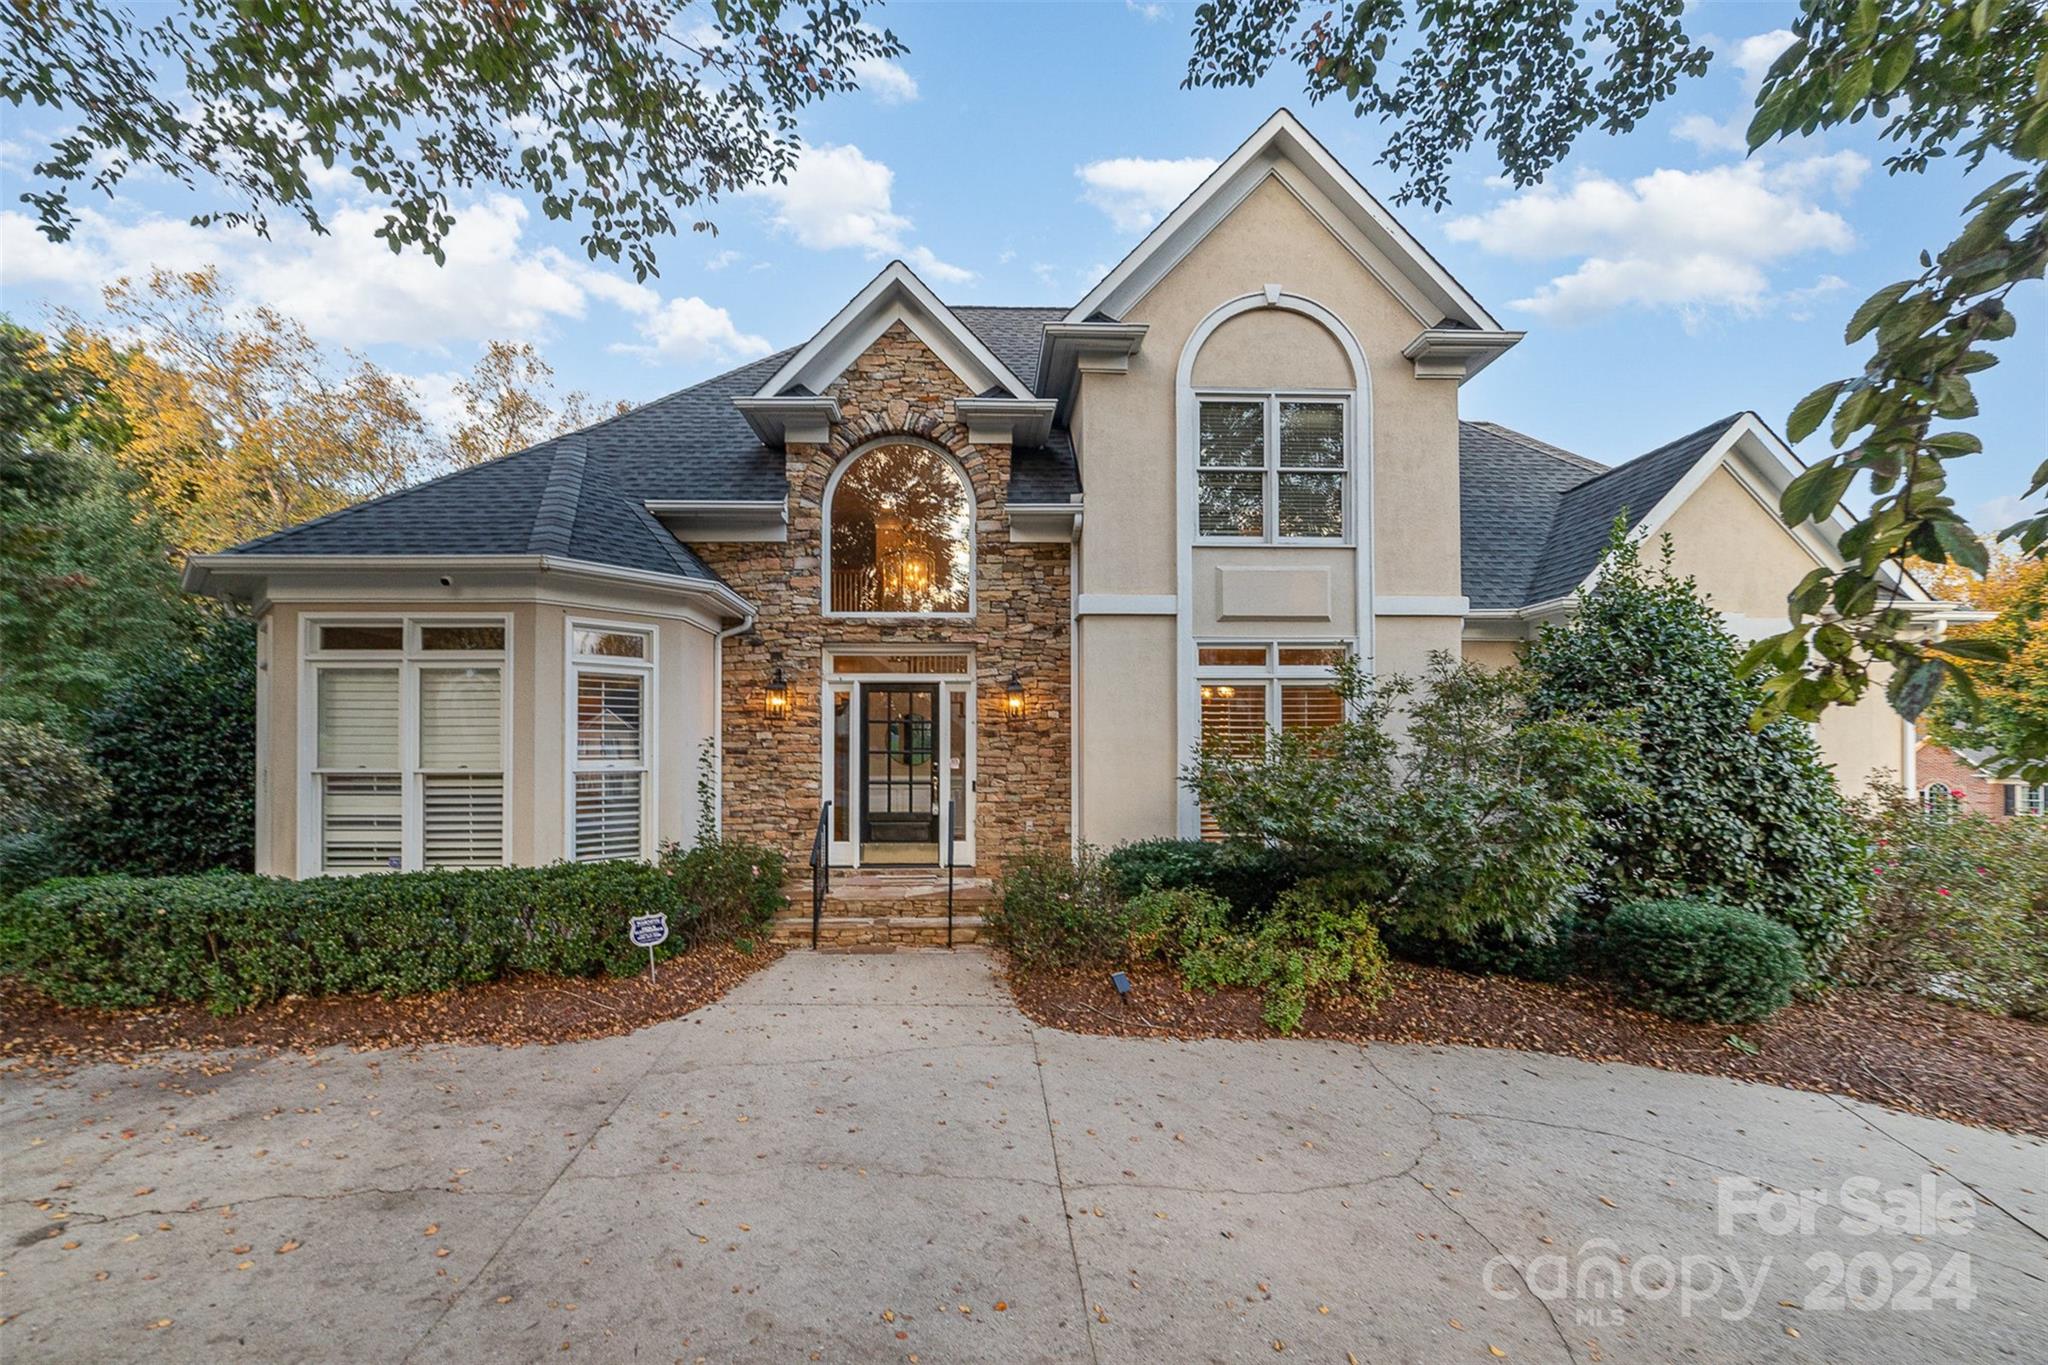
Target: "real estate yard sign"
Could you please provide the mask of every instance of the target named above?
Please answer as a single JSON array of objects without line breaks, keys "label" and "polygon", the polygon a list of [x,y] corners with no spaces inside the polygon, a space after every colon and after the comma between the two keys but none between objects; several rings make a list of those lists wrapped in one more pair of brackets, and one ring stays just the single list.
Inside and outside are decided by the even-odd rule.
[{"label": "real estate yard sign", "polygon": [[646,947],[649,955],[650,981],[656,980],[654,948],[666,941],[669,932],[665,912],[629,917],[629,931],[631,942],[636,946]]}]

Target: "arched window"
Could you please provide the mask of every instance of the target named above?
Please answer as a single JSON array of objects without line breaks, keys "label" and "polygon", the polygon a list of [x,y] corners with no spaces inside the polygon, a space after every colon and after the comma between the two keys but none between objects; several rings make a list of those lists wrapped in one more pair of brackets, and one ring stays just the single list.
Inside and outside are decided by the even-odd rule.
[{"label": "arched window", "polygon": [[1959,789],[1953,789],[1943,782],[1935,782],[1926,786],[1922,793],[1922,807],[1925,814],[1932,818],[1946,819],[1955,814],[1961,803],[1961,793]]},{"label": "arched window", "polygon": [[839,468],[827,497],[828,611],[837,614],[949,614],[969,611],[974,503],[965,477],[949,458],[923,445],[899,443],[879,445],[856,456]]}]

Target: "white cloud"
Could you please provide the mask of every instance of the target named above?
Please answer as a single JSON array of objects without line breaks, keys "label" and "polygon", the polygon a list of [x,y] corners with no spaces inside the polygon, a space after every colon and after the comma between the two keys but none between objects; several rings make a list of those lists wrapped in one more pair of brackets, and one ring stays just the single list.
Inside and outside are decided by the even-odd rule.
[{"label": "white cloud", "polygon": [[978,277],[974,271],[948,263],[938,258],[928,247],[918,245],[905,252],[904,260],[924,279],[946,283],[966,283]]},{"label": "white cloud", "polygon": [[717,252],[705,261],[703,268],[708,272],[720,272],[745,259],[743,253],[729,248]]},{"label": "white cloud", "polygon": [[1146,22],[1156,22],[1165,16],[1167,9],[1166,4],[1143,2],[1139,0],[1125,0],[1126,9],[1141,16]]},{"label": "white cloud", "polygon": [[1777,29],[1739,39],[1731,44],[1709,39],[1718,56],[1732,64],[1739,74],[1742,97],[1738,109],[1723,120],[1697,113],[1684,115],[1673,128],[1673,136],[1694,146],[1703,153],[1732,153],[1740,155],[1747,152],[1747,130],[1754,113],[1755,97],[1770,66],[1797,37],[1789,30]]},{"label": "white cloud", "polygon": [[903,66],[892,60],[881,58],[863,58],[853,64],[852,69],[861,89],[872,95],[883,104],[894,105],[912,102],[919,98],[918,83]]},{"label": "white cloud", "polygon": [[2024,519],[2039,515],[2048,508],[2039,503],[2029,503],[2016,494],[2008,494],[1989,499],[1977,505],[1971,515],[1971,524],[1978,532],[1991,536]]},{"label": "white cloud", "polygon": [[884,163],[868,158],[857,146],[805,146],[785,183],[768,185],[744,192],[770,204],[772,224],[804,246],[816,250],[858,248],[871,257],[899,255],[927,278],[954,283],[975,279],[974,272],[939,259],[927,246],[905,246],[906,235],[915,225],[893,209],[893,171]]},{"label": "white cloud", "polygon": [[511,196],[491,195],[457,208],[457,223],[447,236],[445,267],[414,251],[395,256],[373,233],[383,216],[370,208],[344,207],[327,216],[331,235],[319,236],[280,223],[269,240],[151,214],[119,219],[89,208],[69,242],[50,244],[23,213],[0,212],[0,245],[9,296],[38,288],[72,304],[91,305],[102,287],[123,275],[138,277],[157,267],[186,271],[214,265],[244,303],[268,305],[302,322],[316,338],[353,348],[392,344],[431,350],[490,339],[543,337],[560,321],[585,319],[593,304],[613,308],[632,320],[650,355],[686,360],[746,357],[768,351],[764,339],[740,331],[725,311],[696,298],[664,299],[658,291],[550,247],[534,248],[524,239],[529,210]]},{"label": "white cloud", "polygon": [[640,333],[645,339],[645,345],[618,343],[611,350],[684,363],[761,356],[773,349],[765,338],[740,331],[725,308],[713,306],[697,296],[667,300],[641,322]]},{"label": "white cloud", "polygon": [[1100,160],[1075,168],[1085,187],[1082,198],[1108,215],[1113,225],[1122,232],[1144,232],[1178,205],[1219,163],[1209,158],[1160,159],[1125,157]]},{"label": "white cloud", "polygon": [[1557,321],[1582,321],[1625,307],[1672,308],[1691,319],[1715,308],[1753,314],[1774,301],[1767,265],[1811,251],[1846,252],[1856,239],[1845,218],[1813,201],[1817,194],[1850,195],[1870,166],[1867,158],[1845,151],[1772,166],[1754,162],[1689,171],[1659,169],[1624,184],[1597,174],[1583,175],[1567,187],[1543,186],[1521,193],[1480,214],[1453,219],[1446,234],[1499,256],[1530,261],[1578,258],[1577,268],[1553,278],[1514,306]]}]

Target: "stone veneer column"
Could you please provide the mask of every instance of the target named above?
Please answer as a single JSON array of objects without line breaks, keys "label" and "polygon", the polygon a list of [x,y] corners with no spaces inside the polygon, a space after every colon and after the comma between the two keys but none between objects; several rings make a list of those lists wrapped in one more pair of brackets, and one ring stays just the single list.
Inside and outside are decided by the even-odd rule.
[{"label": "stone veneer column", "polygon": [[[692,548],[760,611],[754,631],[725,643],[724,819],[727,832],[775,845],[798,861],[807,856],[822,801],[822,658],[827,647],[886,643],[912,652],[933,647],[972,648],[977,685],[975,837],[978,869],[989,870],[1021,849],[1067,844],[1070,831],[1070,546],[1012,543],[1006,501],[1011,451],[1006,444],[971,445],[953,403],[973,393],[901,322],[875,341],[827,391],[840,402],[843,418],[824,445],[791,444],[786,452],[790,520],[786,542],[716,544]],[[858,621],[825,618],[822,603],[822,492],[832,470],[852,449],[895,434],[921,438],[951,451],[967,471],[975,495],[975,614],[971,620]],[[763,703],[767,683],[779,663],[789,684],[788,713],[770,717]],[[1006,683],[1013,669],[1024,682],[1025,714],[1013,719],[1006,710]]]}]

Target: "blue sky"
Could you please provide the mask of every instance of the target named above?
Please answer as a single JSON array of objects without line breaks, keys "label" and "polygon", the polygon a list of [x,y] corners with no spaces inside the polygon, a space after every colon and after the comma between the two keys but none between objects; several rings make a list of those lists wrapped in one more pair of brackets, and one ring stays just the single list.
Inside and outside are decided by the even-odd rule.
[{"label": "blue sky", "polygon": [[[91,314],[98,287],[122,271],[217,262],[241,295],[299,316],[323,342],[353,348],[416,380],[427,411],[445,413],[449,384],[492,338],[535,341],[565,384],[603,398],[644,400],[807,337],[892,255],[905,258],[953,303],[1071,303],[1276,106],[1289,105],[1374,192],[1390,202],[1396,183],[1374,163],[1384,132],[1334,103],[1310,107],[1285,66],[1253,91],[1181,91],[1190,5],[1102,4],[895,4],[875,14],[911,46],[898,64],[869,72],[866,90],[813,109],[803,127],[809,151],[789,187],[737,197],[713,211],[721,232],[663,243],[660,278],[638,286],[627,271],[586,261],[574,235],[511,196],[490,192],[460,204],[447,267],[389,255],[337,179],[329,239],[279,221],[272,243],[183,221],[201,202],[166,182],[131,181],[117,202],[98,201],[72,244],[44,245],[15,206],[37,144],[62,123],[43,111],[6,110],[0,136],[0,308],[30,323],[55,304]],[[1397,208],[1406,225],[1506,324],[1530,336],[1463,390],[1463,415],[1500,421],[1606,462],[1618,462],[1734,410],[1753,408],[1779,427],[1792,403],[1821,381],[1851,372],[1861,356],[1841,343],[1843,319],[1873,289],[1912,272],[1918,251],[1949,241],[1968,190],[1956,168],[1894,178],[1883,171],[1883,146],[1863,127],[1741,156],[1750,95],[1794,6],[1765,3],[1695,4],[1688,25],[1717,52],[1712,69],[1625,138],[1590,133],[1546,186],[1516,193],[1483,151],[1459,164],[1448,209]],[[2002,526],[2048,441],[2048,291],[2035,285],[2016,298],[2022,325],[1997,369],[1978,378],[1987,455],[1959,466],[1952,490],[1965,512]]]}]

